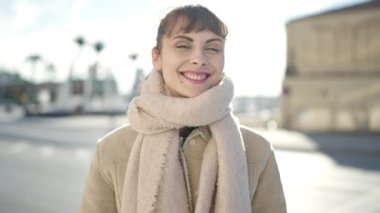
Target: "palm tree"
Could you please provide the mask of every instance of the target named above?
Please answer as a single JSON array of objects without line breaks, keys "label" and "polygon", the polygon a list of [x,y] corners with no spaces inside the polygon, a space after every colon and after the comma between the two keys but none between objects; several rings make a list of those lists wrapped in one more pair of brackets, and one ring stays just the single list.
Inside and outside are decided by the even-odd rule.
[{"label": "palm tree", "polygon": [[90,101],[94,96],[98,96],[103,98],[104,92],[103,83],[100,83],[98,79],[99,64],[100,54],[103,50],[105,47],[104,43],[100,41],[96,42],[91,46],[94,48],[94,49],[97,55],[97,56],[93,64],[93,65],[90,66],[89,71],[89,77],[91,84],[90,82],[91,87],[90,92]]},{"label": "palm tree", "polygon": [[36,66],[37,62],[41,61],[42,59],[42,57],[40,55],[36,54],[33,54],[29,55],[26,59],[26,61],[31,63],[31,67],[30,80],[32,82],[36,80],[35,78]]},{"label": "palm tree", "polygon": [[137,67],[137,63],[136,61],[138,57],[138,55],[137,53],[133,53],[129,55],[129,58],[133,61],[135,68],[135,78],[133,83],[132,90],[129,95],[128,100],[130,101],[136,96],[137,96],[140,90],[140,85],[144,77],[144,73],[142,69],[140,69]]},{"label": "palm tree", "polygon": [[77,36],[74,40],[75,42],[80,48],[85,45],[86,41],[85,40],[82,36]]},{"label": "palm tree", "polygon": [[[78,46],[79,47],[78,50],[76,57],[73,60],[71,66],[69,75],[69,79],[72,80],[74,70],[75,63],[76,63],[78,63],[79,58],[83,48],[86,44],[86,41],[83,36],[77,36],[74,40],[74,41]],[[75,62],[74,64],[74,60]]]},{"label": "palm tree", "polygon": [[47,74],[48,78],[48,81],[53,82],[55,78],[56,70],[56,69],[53,63],[47,63],[45,66],[45,70]]},{"label": "palm tree", "polygon": [[27,56],[26,61],[30,63],[31,64],[30,83],[29,88],[27,94],[27,102],[30,103],[37,103],[37,89],[35,84],[34,84],[36,80],[35,78],[36,68],[37,63],[42,60],[42,57],[38,54],[29,54],[31,55]]},{"label": "palm tree", "polygon": [[93,70],[94,74],[93,72],[95,78],[96,78],[98,71],[99,62],[100,54],[105,47],[104,43],[100,41],[99,41],[95,43],[94,42],[93,47],[94,49],[97,54],[97,57],[94,63],[93,68],[94,68]]},{"label": "palm tree", "polygon": [[132,61],[136,61],[136,60],[138,56],[138,54],[137,53],[133,53],[129,55],[129,57]]},{"label": "palm tree", "polygon": [[104,43],[100,41],[99,41],[95,43],[94,44],[93,46],[95,50],[99,55],[100,53],[105,47]]}]

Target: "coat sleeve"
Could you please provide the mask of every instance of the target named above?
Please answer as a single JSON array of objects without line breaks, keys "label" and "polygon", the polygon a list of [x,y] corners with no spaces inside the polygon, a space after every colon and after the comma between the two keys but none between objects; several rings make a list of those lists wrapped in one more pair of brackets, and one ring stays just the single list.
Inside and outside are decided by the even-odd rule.
[{"label": "coat sleeve", "polygon": [[265,166],[259,178],[257,188],[254,196],[252,200],[252,212],[259,213],[287,213],[285,198],[278,168],[277,164],[273,150],[271,150]]},{"label": "coat sleeve", "polygon": [[117,211],[116,203],[115,198],[115,190],[112,184],[108,180],[105,176],[102,170],[101,162],[99,158],[100,146],[98,142],[93,160],[92,160],[85,186],[81,204],[79,211],[81,213],[116,213]]}]

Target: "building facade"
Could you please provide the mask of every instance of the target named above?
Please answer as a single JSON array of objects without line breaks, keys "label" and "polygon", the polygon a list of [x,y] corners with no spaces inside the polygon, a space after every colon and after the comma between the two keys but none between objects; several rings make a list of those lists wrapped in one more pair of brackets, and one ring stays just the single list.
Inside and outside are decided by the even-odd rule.
[{"label": "building facade", "polygon": [[287,65],[285,78],[283,82],[283,93],[281,101],[281,124],[284,128],[303,131],[380,131],[380,1],[376,0],[361,4],[335,10],[291,21],[286,25],[287,35]]}]

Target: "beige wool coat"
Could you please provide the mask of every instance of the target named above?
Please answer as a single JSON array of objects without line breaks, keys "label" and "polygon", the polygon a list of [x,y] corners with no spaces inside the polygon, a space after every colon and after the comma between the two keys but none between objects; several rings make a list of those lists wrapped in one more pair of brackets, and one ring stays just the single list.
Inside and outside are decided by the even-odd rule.
[{"label": "beige wool coat", "polygon": [[[128,159],[137,133],[126,125],[115,130],[99,140],[86,182],[81,205],[79,213],[116,213],[120,212],[125,174]],[[279,173],[274,153],[270,144],[262,137],[247,128],[241,126],[241,130],[246,150],[249,180],[249,188],[251,199],[252,212],[259,213],[282,213],[286,212],[286,204]],[[191,194],[194,207],[196,204],[199,178],[203,151],[211,137],[210,133],[207,127],[199,127],[192,131],[183,144],[183,151],[188,169],[188,179],[191,187],[187,189]]]}]

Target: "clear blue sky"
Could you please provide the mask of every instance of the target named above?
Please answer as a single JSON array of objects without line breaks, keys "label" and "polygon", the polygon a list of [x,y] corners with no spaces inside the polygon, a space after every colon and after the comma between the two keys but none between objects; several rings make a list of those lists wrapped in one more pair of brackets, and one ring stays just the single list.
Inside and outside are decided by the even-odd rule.
[{"label": "clear blue sky", "polygon": [[[83,35],[89,44],[98,41],[103,41],[106,46],[101,56],[101,62],[105,68],[112,71],[116,77],[121,92],[126,93],[131,87],[136,67],[142,68],[146,73],[151,70],[150,51],[154,45],[157,26],[163,15],[172,7],[183,4],[202,4],[208,7],[218,15],[229,27],[229,34],[226,45],[226,61],[225,72],[234,79],[236,95],[245,95],[254,96],[258,95],[275,96],[280,93],[285,66],[285,24],[287,20],[301,16],[308,15],[330,9],[364,1],[362,0],[317,0],[261,1],[257,0],[247,1],[240,0],[228,1],[209,0],[205,1],[165,0],[141,0],[135,1],[127,0],[0,0],[0,67],[19,70],[22,75],[29,78],[30,66],[24,61],[27,56],[34,53],[38,53],[47,61],[55,64],[57,71],[57,80],[63,80],[67,77],[70,65],[77,54],[77,47],[72,40],[78,35]],[[77,75],[85,75],[88,65],[96,59],[92,48],[88,47],[83,49],[75,70]],[[37,67],[36,77],[39,81],[45,79],[44,69],[41,65]],[[139,55],[138,60],[134,63],[127,56],[133,52]]]}]

